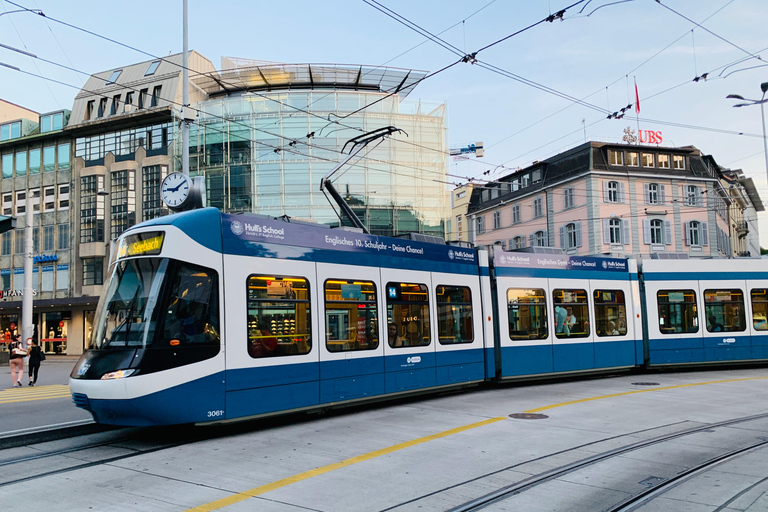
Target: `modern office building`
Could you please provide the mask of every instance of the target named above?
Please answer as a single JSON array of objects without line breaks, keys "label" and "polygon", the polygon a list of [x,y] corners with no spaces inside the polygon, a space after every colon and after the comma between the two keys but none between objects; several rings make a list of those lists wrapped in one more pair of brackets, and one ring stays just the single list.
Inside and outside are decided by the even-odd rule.
[{"label": "modern office building", "polygon": [[[196,89],[205,92],[206,99],[193,105],[198,115],[191,132],[190,175],[205,175],[209,204],[225,211],[249,211],[274,216],[286,215],[336,226],[340,221],[329,201],[320,190],[320,181],[346,155],[341,152],[348,140],[379,128],[393,126],[404,131],[385,140],[332,179],[338,190],[372,233],[392,235],[414,231],[444,237],[448,205],[443,179],[447,164],[446,105],[404,101],[426,73],[417,71],[380,67],[302,64],[273,64],[253,61],[224,59],[225,70],[205,73],[190,78]],[[176,137],[175,155],[181,155],[180,140]]]},{"label": "modern office building", "polygon": [[[588,142],[473,190],[468,212],[471,219],[472,241],[479,245],[500,245],[510,250],[537,247],[557,248],[568,254],[606,254],[620,257],[626,255],[646,256],[673,253],[690,257],[734,257],[729,213],[735,198],[723,182],[724,173],[713,158],[692,147],[670,147]],[[762,207],[753,186],[745,188],[748,192],[737,194],[747,209],[753,211]],[[756,237],[756,214],[751,219]]]},{"label": "modern office building", "polygon": [[[275,216],[287,215],[337,226],[340,221],[331,205],[319,190],[320,180],[347,156],[342,150],[349,139],[380,127],[393,126],[404,131],[386,139],[332,179],[339,191],[373,233],[396,234],[414,231],[443,237],[448,209],[444,178],[448,153],[444,104],[403,101],[426,73],[392,68],[332,65],[292,65],[225,59],[222,72],[193,50],[189,57],[190,109],[194,114],[190,145],[191,175],[205,176],[208,204],[229,212],[248,211]],[[136,223],[169,213],[160,200],[159,185],[168,172],[181,169],[182,54],[177,54],[111,69],[91,76],[75,98],[72,109],[42,115],[7,102],[0,102],[0,169],[3,175],[1,192],[3,215],[22,216],[30,204],[35,213],[34,323],[48,353],[82,354],[90,335],[96,305],[107,275],[111,247],[115,238]],[[24,229],[0,234],[0,333],[20,328],[24,259]]]}]

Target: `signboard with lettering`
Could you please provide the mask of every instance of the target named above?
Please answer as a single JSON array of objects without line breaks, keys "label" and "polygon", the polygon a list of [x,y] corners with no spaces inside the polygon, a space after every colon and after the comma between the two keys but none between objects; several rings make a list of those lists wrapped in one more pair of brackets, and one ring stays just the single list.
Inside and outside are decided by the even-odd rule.
[{"label": "signboard with lettering", "polygon": [[577,270],[590,271],[629,272],[627,260],[616,258],[606,258],[590,256],[572,256],[545,254],[505,252],[498,248],[494,254],[494,266],[500,267]]}]

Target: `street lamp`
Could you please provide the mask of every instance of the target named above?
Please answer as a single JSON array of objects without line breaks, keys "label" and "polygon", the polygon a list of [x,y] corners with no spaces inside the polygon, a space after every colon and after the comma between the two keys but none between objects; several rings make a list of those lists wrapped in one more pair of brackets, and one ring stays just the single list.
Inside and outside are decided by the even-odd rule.
[{"label": "street lamp", "polygon": [[761,83],[762,96],[760,100],[747,99],[740,95],[734,94],[730,94],[725,98],[730,99],[735,99],[744,101],[747,103],[740,103],[732,106],[735,107],[739,107],[755,105],[760,105],[761,109],[763,136],[764,149],[766,164],[766,172],[768,177],[768,140],[766,137],[766,129],[764,109],[763,105],[767,102],[766,95],[768,91],[768,82]]}]

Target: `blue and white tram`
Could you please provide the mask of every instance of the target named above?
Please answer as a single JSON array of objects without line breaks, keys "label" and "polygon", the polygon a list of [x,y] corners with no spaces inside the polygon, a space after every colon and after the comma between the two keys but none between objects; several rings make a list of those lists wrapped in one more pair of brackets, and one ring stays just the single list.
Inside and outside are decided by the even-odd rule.
[{"label": "blue and white tram", "polygon": [[768,325],[765,318],[768,313],[768,269],[763,259],[718,260],[645,260],[641,266],[647,305],[649,366],[710,363],[758,361],[768,359]]},{"label": "blue and white tram", "polygon": [[499,321],[499,338],[501,358],[501,378],[506,379],[567,373],[601,371],[632,368],[643,364],[642,332],[636,319],[640,311],[636,261],[629,259],[569,256],[529,253],[505,253],[498,250],[492,259],[495,275],[496,299],[505,321]]},{"label": "blue and white tram", "polygon": [[495,364],[486,364],[493,347],[490,314],[484,318],[481,303],[490,301],[488,262],[486,252],[415,241],[387,238],[246,214],[233,216],[208,208],[155,219],[132,228],[121,236],[116,261],[97,311],[91,346],[72,371],[70,385],[76,405],[88,409],[99,423],[127,425],[153,425],[218,421],[313,408],[429,389],[438,389],[478,382],[494,376]]},{"label": "blue and white tram", "polygon": [[763,260],[644,260],[488,251],[378,236],[248,214],[232,215],[206,208],[155,219],[130,228],[120,237],[117,254],[96,313],[91,345],[72,370],[70,386],[76,404],[91,412],[97,422],[121,425],[153,425],[217,422],[326,407],[497,381],[672,366],[768,361],[768,275]]}]

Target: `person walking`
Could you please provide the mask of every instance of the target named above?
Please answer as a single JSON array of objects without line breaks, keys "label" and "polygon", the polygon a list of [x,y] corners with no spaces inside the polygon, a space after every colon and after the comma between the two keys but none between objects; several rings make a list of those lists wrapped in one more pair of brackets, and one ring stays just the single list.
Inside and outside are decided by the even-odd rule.
[{"label": "person walking", "polygon": [[46,357],[42,354],[42,350],[37,341],[32,338],[28,338],[28,346],[27,353],[29,357],[28,368],[29,366],[29,386],[34,386],[36,383],[41,362]]},{"label": "person walking", "polygon": [[9,345],[9,363],[11,371],[11,375],[14,387],[21,387],[22,385],[21,380],[23,376],[25,351],[20,340],[20,336],[18,333]]}]

